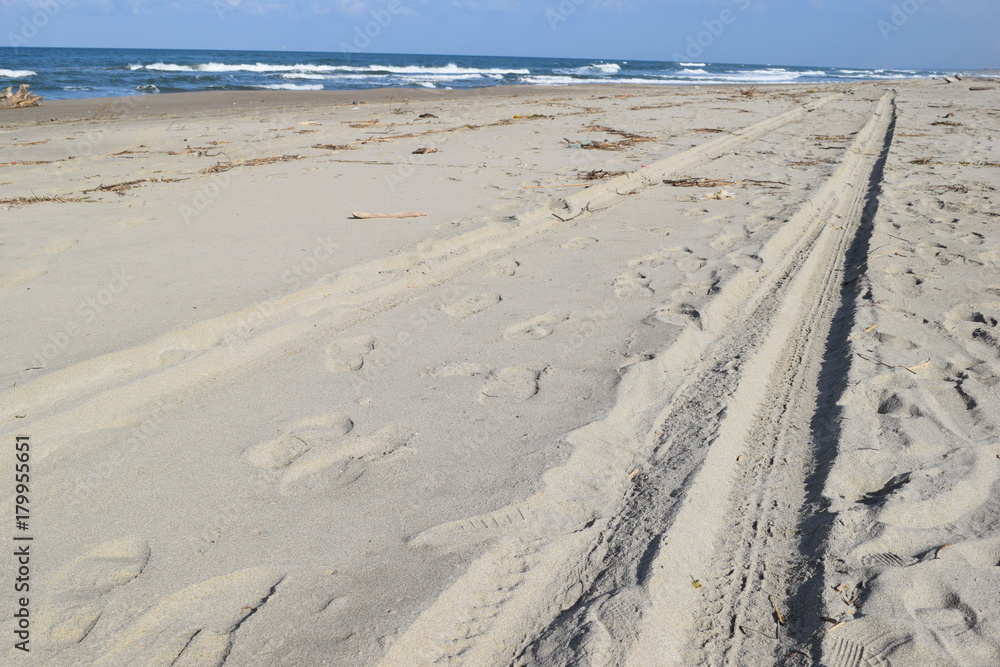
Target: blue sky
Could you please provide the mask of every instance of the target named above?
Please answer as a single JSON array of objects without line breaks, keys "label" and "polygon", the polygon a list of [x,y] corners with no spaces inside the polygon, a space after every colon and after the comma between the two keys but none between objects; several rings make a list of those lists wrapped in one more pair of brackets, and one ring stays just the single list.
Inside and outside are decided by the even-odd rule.
[{"label": "blue sky", "polygon": [[1000,67],[1000,0],[656,0],[430,0],[0,0],[0,45],[147,48],[226,49],[317,51],[341,51],[347,47],[375,53],[409,53],[674,60],[677,55],[704,62],[861,67],[971,68]]}]

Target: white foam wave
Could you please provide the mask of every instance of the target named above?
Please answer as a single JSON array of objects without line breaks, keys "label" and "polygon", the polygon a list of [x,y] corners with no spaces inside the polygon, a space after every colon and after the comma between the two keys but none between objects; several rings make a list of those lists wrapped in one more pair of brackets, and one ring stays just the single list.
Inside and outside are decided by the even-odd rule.
[{"label": "white foam wave", "polygon": [[36,71],[24,70],[18,70],[0,69],[0,78],[23,78],[36,75]]},{"label": "white foam wave", "polygon": [[674,80],[667,80],[632,78],[580,78],[567,76],[547,75],[536,75],[523,78],[524,83],[540,85],[562,85],[596,83],[606,84],[613,83],[656,85],[674,83],[691,83],[690,81]]},{"label": "white foam wave", "polygon": [[322,74],[300,73],[283,73],[280,77],[287,79],[296,79],[319,80],[329,79],[330,77]]},{"label": "white foam wave", "polygon": [[683,67],[704,67],[708,65],[705,63],[693,63],[679,62],[677,64]]},{"label": "white foam wave", "polygon": [[556,74],[585,76],[588,75],[601,75],[605,74],[610,75],[616,74],[621,71],[621,66],[616,63],[595,63],[590,65],[574,68],[562,68],[553,70]]},{"label": "white foam wave", "polygon": [[323,90],[323,84],[264,84],[255,86],[254,88],[270,90]]},{"label": "white foam wave", "polygon": [[249,64],[228,64],[211,62],[202,64],[186,65],[158,62],[147,65],[129,64],[129,69],[133,71],[140,70],[170,72],[209,72],[224,73],[228,72],[289,73],[314,73],[359,72],[401,74],[443,75],[462,74],[491,75],[530,74],[529,69],[475,68],[460,67],[453,63],[440,67],[410,66],[395,66],[374,64],[362,67],[341,65],[320,65],[310,64],[276,65],[263,63]]}]

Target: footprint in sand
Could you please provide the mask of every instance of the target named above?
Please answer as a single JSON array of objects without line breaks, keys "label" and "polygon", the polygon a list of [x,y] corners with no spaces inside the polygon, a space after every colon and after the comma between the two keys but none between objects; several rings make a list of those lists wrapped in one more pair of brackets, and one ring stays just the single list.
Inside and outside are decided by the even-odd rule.
[{"label": "footprint in sand", "polygon": [[325,362],[328,369],[334,372],[342,373],[353,372],[361,369],[364,364],[366,356],[375,348],[375,339],[369,335],[337,341],[329,345],[325,351]]},{"label": "footprint in sand", "polygon": [[877,618],[865,618],[847,623],[825,637],[822,664],[831,667],[869,667],[889,665],[888,659],[896,650],[912,641],[913,636],[907,624],[889,621]]},{"label": "footprint in sand", "polygon": [[997,640],[995,623],[983,622],[975,608],[984,609],[988,601],[994,601],[998,593],[997,578],[989,576],[989,567],[985,580],[976,579],[976,583],[961,592],[943,583],[947,581],[962,582],[971,579],[967,563],[943,562],[931,561],[921,565],[911,588],[903,594],[904,604],[920,629],[931,636],[936,647],[940,647],[956,665],[1000,665],[1000,644]]},{"label": "footprint in sand", "polygon": [[479,313],[500,302],[502,299],[499,294],[491,293],[482,293],[484,294],[473,295],[465,297],[454,303],[443,306],[443,311],[450,316],[457,319],[465,319]]},{"label": "footprint in sand", "polygon": [[1000,321],[1000,302],[962,304],[946,312],[944,325],[946,330],[958,337],[987,344],[994,348],[1000,350],[1000,340],[997,328]]},{"label": "footprint in sand", "polygon": [[654,291],[649,287],[651,280],[646,274],[640,271],[631,271],[623,274],[615,279],[613,286],[616,297],[622,300],[637,300],[653,297]]},{"label": "footprint in sand", "polygon": [[682,302],[668,305],[657,310],[647,319],[647,323],[653,323],[653,320],[682,327],[692,326],[700,330],[703,326],[699,310],[694,306],[688,303]]},{"label": "footprint in sand", "polygon": [[246,456],[250,463],[260,468],[276,470],[285,467],[314,447],[333,444],[352,430],[354,425],[350,417],[342,413],[332,413],[306,419],[296,423],[286,430],[284,434],[278,438],[258,444],[247,451]]},{"label": "footprint in sand", "polygon": [[662,253],[654,253],[646,255],[633,258],[628,261],[628,267],[640,267],[653,268],[661,266],[666,263],[666,259]]},{"label": "footprint in sand", "polygon": [[568,250],[577,251],[582,250],[598,242],[597,238],[587,237],[576,237],[561,245],[561,247]]},{"label": "footprint in sand", "polygon": [[498,276],[514,276],[520,264],[516,259],[508,258],[496,262],[491,265],[491,275]]},{"label": "footprint in sand", "polygon": [[727,249],[744,242],[748,240],[750,235],[749,232],[745,226],[741,225],[728,230],[720,234],[709,244],[711,248],[723,249]]},{"label": "footprint in sand", "polygon": [[486,404],[496,401],[513,402],[522,402],[528,400],[539,392],[539,380],[544,371],[526,367],[508,367],[490,373],[487,377],[486,382],[480,391],[479,399],[481,403]]},{"label": "footprint in sand", "polygon": [[675,264],[678,269],[686,273],[695,273],[707,265],[707,259],[691,255],[693,256],[683,257],[677,260]]},{"label": "footprint in sand", "polygon": [[[994,249],[996,248],[979,253],[978,257],[984,264],[992,264],[994,268],[1000,267],[1000,249]],[[996,286],[991,286],[991,288],[987,290],[993,294],[997,294],[996,290]]]},{"label": "footprint in sand", "polygon": [[107,653],[94,664],[98,667],[116,667],[122,665],[142,665],[146,667],[190,666],[217,667],[224,663],[232,648],[231,633],[268,601],[284,577],[282,572],[269,568],[251,568],[211,579],[188,587],[165,598],[130,625],[116,633],[116,639]]},{"label": "footprint in sand", "polygon": [[79,643],[87,636],[103,613],[110,593],[126,584],[139,575],[147,563],[150,552],[146,542],[136,538],[124,538],[99,545],[60,570],[47,581],[47,594],[39,609],[34,622],[40,645],[59,648]]},{"label": "footprint in sand", "polygon": [[473,377],[479,375],[484,375],[488,373],[489,369],[481,364],[469,362],[447,362],[433,368],[428,369],[421,373],[423,376],[437,378],[460,377]]},{"label": "footprint in sand", "polygon": [[764,261],[757,255],[738,252],[730,254],[727,256],[734,265],[743,268],[755,271],[761,267]]},{"label": "footprint in sand", "polygon": [[12,288],[20,286],[45,274],[45,270],[38,268],[15,271],[0,274],[0,289],[5,288]]},{"label": "footprint in sand", "polygon": [[906,296],[919,296],[923,291],[924,278],[916,275],[913,270],[905,265],[890,263],[883,267],[885,274],[887,274],[888,282],[886,286],[889,291]]},{"label": "footprint in sand", "polygon": [[283,473],[279,482],[279,491],[284,495],[295,495],[326,490],[350,484],[360,478],[371,464],[383,461],[392,456],[398,456],[408,445],[414,434],[399,427],[389,426],[369,435],[332,442],[318,444],[296,458]]},{"label": "footprint in sand", "polygon": [[569,314],[561,311],[553,311],[514,325],[507,329],[504,335],[508,340],[521,340],[540,339],[552,335],[558,326],[569,319]]},{"label": "footprint in sand", "polygon": [[70,249],[80,242],[76,239],[70,238],[60,238],[52,241],[44,248],[40,252],[26,256],[29,258],[33,258],[45,255],[60,254]]}]

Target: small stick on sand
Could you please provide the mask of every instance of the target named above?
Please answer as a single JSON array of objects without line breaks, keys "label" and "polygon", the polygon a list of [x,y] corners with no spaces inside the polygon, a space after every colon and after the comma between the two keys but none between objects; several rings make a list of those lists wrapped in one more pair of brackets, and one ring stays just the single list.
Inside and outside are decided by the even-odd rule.
[{"label": "small stick on sand", "polygon": [[540,185],[520,186],[524,189],[553,188],[572,187],[585,186],[589,186],[593,183],[585,182],[583,183],[560,184],[552,185]]},{"label": "small stick on sand", "polygon": [[784,626],[786,623],[786,619],[781,613],[774,595],[770,595],[770,600],[772,604],[776,620],[780,625]]},{"label": "small stick on sand", "polygon": [[425,212],[411,211],[412,212],[383,213],[352,212],[352,216],[356,219],[396,218],[404,218],[423,217],[427,215]]},{"label": "small stick on sand", "polygon": [[880,365],[888,368],[893,369],[900,368],[906,370],[912,374],[916,375],[915,371],[908,367],[900,365],[895,365],[889,364],[880,360],[858,353],[857,355],[861,358]]}]

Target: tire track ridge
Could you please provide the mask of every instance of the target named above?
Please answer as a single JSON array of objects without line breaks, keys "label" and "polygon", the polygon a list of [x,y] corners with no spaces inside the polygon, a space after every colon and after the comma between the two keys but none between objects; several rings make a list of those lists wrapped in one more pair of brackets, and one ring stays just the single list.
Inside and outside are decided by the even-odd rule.
[{"label": "tire track ridge", "polygon": [[[895,115],[894,95],[888,92],[844,163],[841,191],[833,209],[843,227],[820,243],[794,284],[758,356],[752,376],[768,377],[766,389],[741,387],[733,403],[742,403],[746,426],[732,419],[703,474],[712,477],[690,492],[696,496],[679,527],[677,539],[694,536],[695,521],[709,525],[708,537],[701,536],[701,553],[712,556],[712,565],[697,570],[705,579],[705,593],[660,594],[660,609],[652,614],[658,623],[677,622],[684,626],[684,632],[649,631],[647,641],[628,664],[667,664],[654,659],[657,649],[669,645],[676,653],[675,664],[781,664],[795,652],[800,659],[812,651],[800,637],[814,629],[819,617],[808,621],[799,595],[815,582],[811,559],[797,554],[815,553],[815,548],[802,551],[797,533],[815,495],[808,492],[821,468],[817,461],[819,409],[828,405],[823,364],[832,363],[837,352],[830,344],[835,318],[843,315],[845,270],[865,241],[871,194],[881,177],[880,165],[891,141]],[[662,568],[680,567],[684,557],[674,548],[661,561]],[[698,608],[684,620],[666,606],[672,602]],[[662,591],[681,591],[677,576],[663,575]],[[718,494],[719,479],[728,480],[729,494]],[[706,492],[709,482],[714,485],[710,500]],[[811,424],[808,432],[796,426],[802,423]],[[795,595],[795,607],[787,602]]]}]

